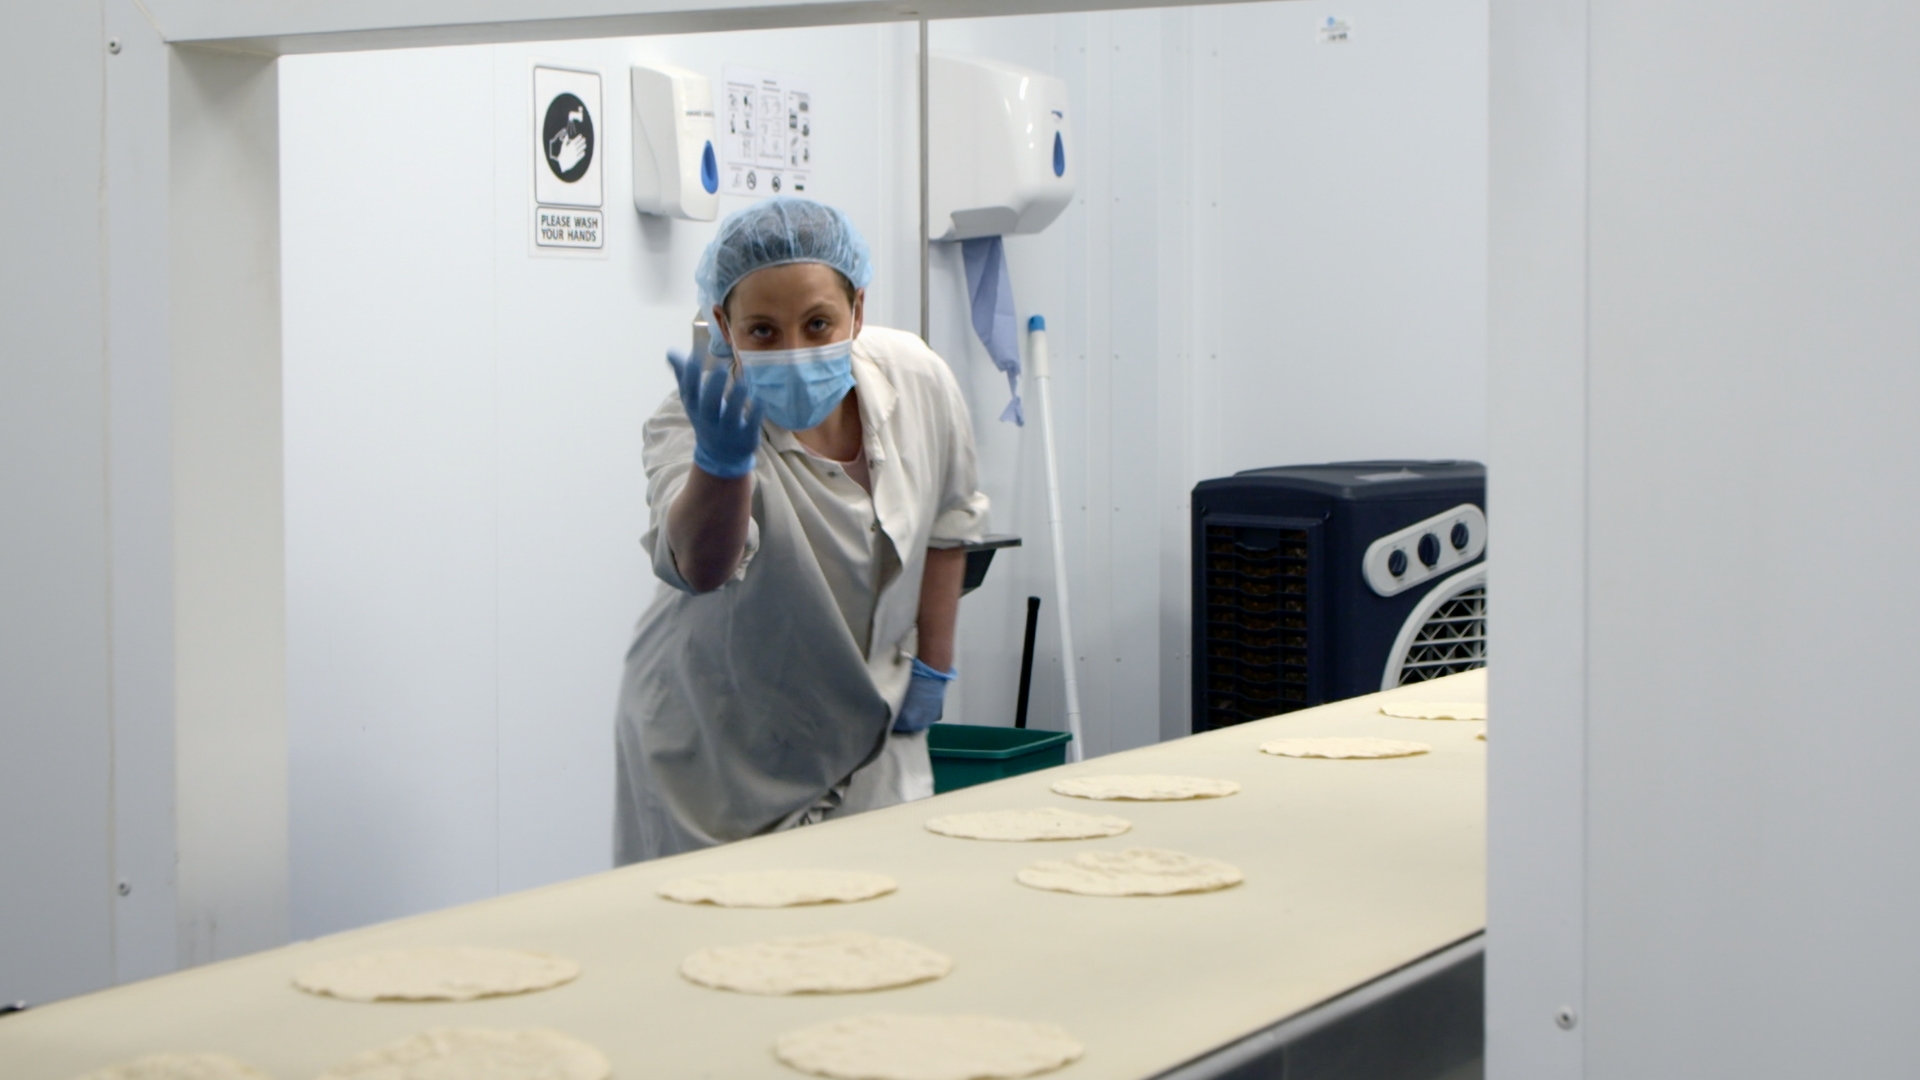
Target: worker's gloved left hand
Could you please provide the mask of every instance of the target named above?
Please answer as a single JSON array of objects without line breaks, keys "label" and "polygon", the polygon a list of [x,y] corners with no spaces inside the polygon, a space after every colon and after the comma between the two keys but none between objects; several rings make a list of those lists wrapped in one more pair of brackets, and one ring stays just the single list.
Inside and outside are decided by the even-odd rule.
[{"label": "worker's gloved left hand", "polygon": [[944,707],[944,697],[947,687],[957,676],[957,670],[942,673],[915,657],[912,662],[912,675],[906,697],[895,719],[892,730],[897,733],[907,733],[923,731],[942,718]]}]

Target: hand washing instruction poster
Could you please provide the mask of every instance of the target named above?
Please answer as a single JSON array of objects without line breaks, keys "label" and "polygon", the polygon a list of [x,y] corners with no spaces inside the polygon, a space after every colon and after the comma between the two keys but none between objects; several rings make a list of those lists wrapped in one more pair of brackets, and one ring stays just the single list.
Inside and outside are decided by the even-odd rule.
[{"label": "hand washing instruction poster", "polygon": [[601,103],[601,78],[599,73],[535,66],[532,74],[533,242],[535,249],[600,249],[604,247]]},{"label": "hand washing instruction poster", "polygon": [[808,195],[814,120],[811,82],[803,78],[729,66],[723,72],[725,85],[722,106],[716,119],[723,146],[721,188],[725,194],[767,196],[787,194]]}]

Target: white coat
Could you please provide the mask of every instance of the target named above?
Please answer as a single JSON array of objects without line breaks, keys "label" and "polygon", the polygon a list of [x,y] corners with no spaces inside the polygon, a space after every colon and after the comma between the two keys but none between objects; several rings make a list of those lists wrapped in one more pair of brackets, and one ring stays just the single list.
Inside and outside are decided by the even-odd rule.
[{"label": "white coat", "polygon": [[750,524],[743,563],[729,582],[707,594],[693,594],[676,568],[664,525],[692,467],[695,434],[676,393],[644,425],[651,527],[643,540],[662,585],[638,625],[627,656],[617,723],[616,864],[722,843],[844,811],[899,801],[898,784],[854,774],[865,766],[930,775],[923,736],[888,735],[909,683],[926,550],[978,540],[985,532],[987,499],[980,491],[969,415],[949,367],[914,335],[869,325],[854,342],[852,364],[872,489],[871,497],[837,465],[808,454],[790,432],[766,423],[754,473]]}]

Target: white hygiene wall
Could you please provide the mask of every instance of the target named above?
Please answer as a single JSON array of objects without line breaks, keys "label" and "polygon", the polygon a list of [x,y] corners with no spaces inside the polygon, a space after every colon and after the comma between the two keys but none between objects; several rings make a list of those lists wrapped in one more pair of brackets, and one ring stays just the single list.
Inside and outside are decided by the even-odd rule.
[{"label": "white hygiene wall", "polygon": [[[691,271],[715,224],[643,219],[630,206],[627,64],[660,59],[719,75],[723,62],[811,77],[817,104],[815,191],[849,210],[889,264],[909,263],[917,242],[882,212],[914,184],[880,156],[895,146],[900,72],[875,63],[904,29],[885,26],[356,54],[283,60],[291,832],[294,933],[304,936],[605,869],[611,852],[613,709],[627,635],[655,586],[637,542],[647,523],[640,426],[672,390],[663,352],[686,344],[695,298]],[[537,257],[529,255],[530,67],[535,61],[602,72],[601,150],[609,221],[604,257]],[[885,322],[896,305],[891,276],[876,283],[868,311]]]},{"label": "white hygiene wall", "polygon": [[[1914,956],[1920,955],[1920,799],[1909,640],[1920,598],[1908,556],[1920,523],[1913,473],[1920,447],[1920,144],[1913,131],[1920,86],[1920,11],[1891,1],[1853,5],[1846,33],[1820,8],[1715,2],[1678,6],[1626,0],[1544,3],[1496,4],[1493,317],[1495,504],[1528,521],[1518,558],[1494,563],[1495,598],[1524,592],[1526,604],[1493,609],[1495,635],[1529,642],[1525,663],[1495,669],[1492,708],[1517,728],[1490,745],[1489,1077],[1495,1080],[1913,1075]],[[1572,499],[1505,485],[1546,459]]]},{"label": "white hygiene wall", "polygon": [[[932,48],[993,56],[1063,77],[1079,110],[1083,186],[1071,208],[1043,234],[1006,240],[1019,314],[1045,314],[1054,358],[1072,604],[1089,754],[1125,748],[1188,731],[1189,637],[1188,493],[1198,480],[1261,466],[1380,457],[1482,458],[1485,452],[1486,2],[1382,2],[1334,7],[1317,2],[936,22]],[[1027,430],[996,422],[1007,388],[970,329],[959,246],[935,245],[931,338],[969,386],[996,530],[1022,534],[1027,547],[999,555],[986,584],[963,604],[960,703],[968,723],[1005,723],[1013,712],[1026,596],[1053,602],[1037,403],[1029,392]],[[1035,717],[1062,715],[1058,649],[1051,609],[1043,607],[1033,693]],[[1345,43],[1322,44],[1319,28],[1334,14],[1351,29]]]},{"label": "white hygiene wall", "polygon": [[[914,30],[900,25],[288,58],[281,62],[293,930],[304,936],[602,869],[609,862],[614,698],[628,632],[655,586],[635,542],[646,523],[638,428],[669,389],[661,352],[685,340],[693,264],[713,225],[641,220],[629,205],[624,65],[648,57],[717,75],[728,62],[812,76],[822,111],[815,194],[846,207],[877,247],[869,318],[912,329],[918,323]],[[1047,316],[1053,353],[1079,671],[1093,755],[1181,733],[1187,728],[1187,492],[1198,479],[1259,465],[1365,457],[1480,457],[1484,451],[1485,0],[1373,0],[1339,9],[1351,39],[1322,45],[1326,4],[1295,3],[934,23],[933,48],[995,56],[1061,75],[1075,101],[1080,197],[1046,233],[1007,242],[1019,314]],[[997,422],[1008,388],[972,335],[958,246],[934,246],[931,342],[955,366],[972,406],[994,530],[1024,536],[962,607],[960,667],[948,717],[970,723],[1012,722],[1025,596],[1044,597],[1032,723],[1063,722],[1036,397],[1027,388],[1027,428]],[[528,67],[535,59],[603,71],[609,233],[605,258],[531,258],[526,251]]]},{"label": "white hygiene wall", "polygon": [[0,244],[0,595],[0,817],[10,824],[0,835],[0,1002],[47,1000],[107,985],[114,975],[111,679],[106,336],[100,210],[104,55],[100,8],[69,5],[8,5],[0,10],[0,88],[16,105],[2,122],[15,146],[36,148],[31,166],[10,154],[0,187],[9,205],[31,208],[39,241]]},{"label": "white hygiene wall", "polygon": [[[1912,470],[1920,448],[1920,141],[1913,133],[1920,92],[1920,10],[1882,0],[1854,11],[1873,32],[1837,39],[1818,10],[1717,2],[1662,12],[1645,3],[1595,3],[1590,24],[1589,589],[1586,1072],[1590,1078],[1896,1076],[1914,1071],[1904,1024],[1920,1002],[1910,963],[1920,952],[1920,841],[1909,634],[1920,605],[1920,580],[1902,570],[1920,523]],[[1705,59],[1681,41],[1716,40]]]},{"label": "white hygiene wall", "polygon": [[275,65],[257,54],[166,47],[147,14],[130,0],[9,8],[0,17],[0,70],[31,152],[0,184],[36,221],[0,243],[0,521],[0,810],[13,825],[0,840],[0,1001],[40,1002],[284,942],[286,937],[282,577]]}]

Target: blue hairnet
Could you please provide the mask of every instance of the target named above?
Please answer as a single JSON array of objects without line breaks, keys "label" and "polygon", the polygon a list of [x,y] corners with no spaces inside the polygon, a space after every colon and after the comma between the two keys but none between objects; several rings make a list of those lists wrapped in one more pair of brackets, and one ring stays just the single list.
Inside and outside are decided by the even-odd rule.
[{"label": "blue hairnet", "polygon": [[[722,304],[738,282],[751,273],[768,267],[798,263],[820,263],[834,268],[857,289],[867,287],[873,275],[869,247],[847,216],[837,209],[804,198],[778,197],[754,204],[727,217],[701,257],[695,274],[702,313]],[[731,351],[716,327],[711,340],[711,352],[727,357]]]}]

